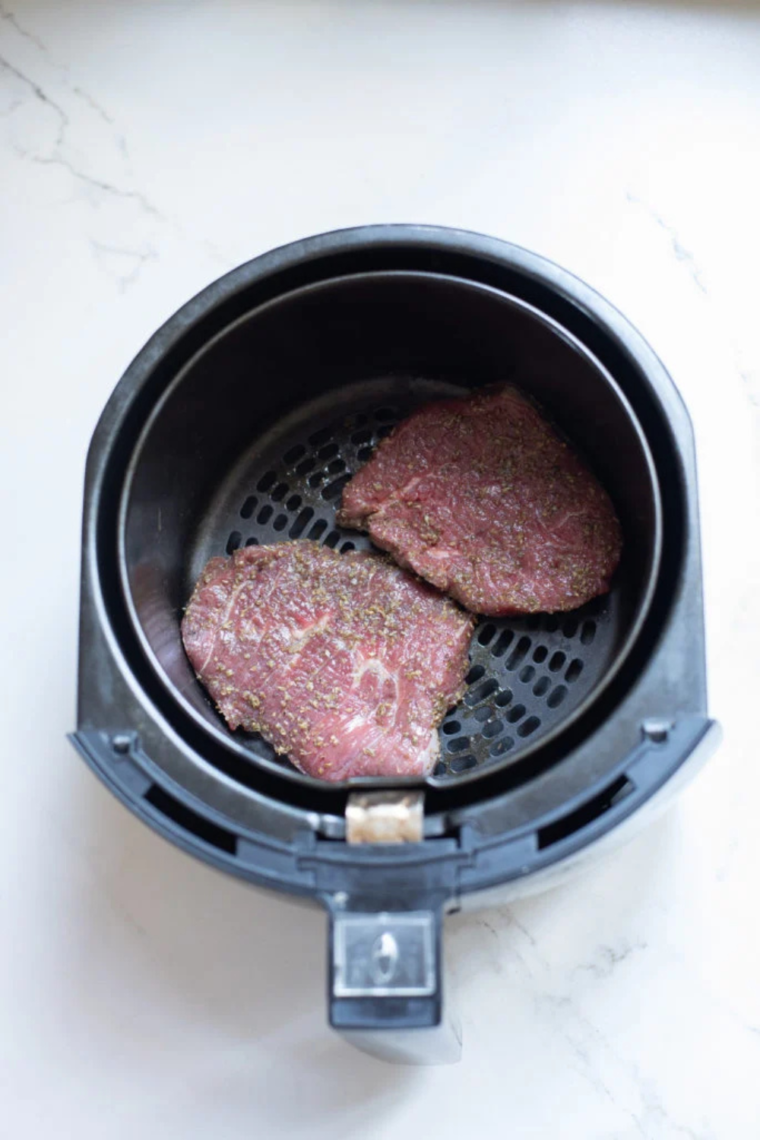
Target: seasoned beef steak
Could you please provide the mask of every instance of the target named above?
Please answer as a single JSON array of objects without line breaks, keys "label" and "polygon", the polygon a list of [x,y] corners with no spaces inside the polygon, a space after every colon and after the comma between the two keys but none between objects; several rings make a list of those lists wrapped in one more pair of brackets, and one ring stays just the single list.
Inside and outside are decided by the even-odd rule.
[{"label": "seasoned beef steak", "polygon": [[512,387],[498,387],[424,406],[400,424],[344,489],[339,523],[367,531],[378,546],[474,612],[493,615],[572,610],[607,590],[621,553],[621,530],[609,497],[588,469],[527,399]]},{"label": "seasoned beef steak", "polygon": [[352,776],[404,776],[429,774],[439,755],[438,727],[448,707],[462,697],[473,620],[452,602],[380,555],[358,552],[340,554],[311,542],[302,541],[237,550],[231,558],[214,558],[206,565],[182,621],[182,637],[190,662],[230,727],[258,732],[305,773],[335,782]]}]

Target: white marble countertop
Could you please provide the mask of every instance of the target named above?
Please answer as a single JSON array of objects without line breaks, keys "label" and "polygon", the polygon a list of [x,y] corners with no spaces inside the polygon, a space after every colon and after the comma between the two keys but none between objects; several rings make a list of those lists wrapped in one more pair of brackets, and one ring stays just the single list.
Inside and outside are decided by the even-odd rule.
[{"label": "white marble countertop", "polygon": [[[760,141],[760,7],[754,4],[363,0],[108,2],[3,0],[0,9],[0,296],[2,303],[0,474],[3,507],[2,802],[0,860],[0,1133],[11,1138],[59,1136],[91,1140],[276,1137],[391,1139],[485,1135],[576,1140],[756,1140],[760,1135],[760,754],[758,470],[760,379],[758,148]],[[532,248],[575,271],[617,304],[649,338],[683,391],[695,420],[700,459],[712,710],[726,727],[721,750],[665,820],[573,885],[512,907],[450,921],[448,942],[465,1030],[465,1060],[454,1069],[397,1069],[356,1053],[325,1028],[322,915],[247,889],[188,858],[141,826],[94,781],[63,737],[73,725],[81,483],[87,441],[109,391],[138,347],[183,301],[221,272],[277,243],[330,228],[388,220],[442,223],[485,231]]]}]

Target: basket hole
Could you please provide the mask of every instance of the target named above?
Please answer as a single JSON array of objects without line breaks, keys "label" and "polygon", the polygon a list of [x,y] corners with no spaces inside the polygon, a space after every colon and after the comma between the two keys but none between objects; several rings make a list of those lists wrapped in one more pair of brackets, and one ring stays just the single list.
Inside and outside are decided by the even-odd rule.
[{"label": "basket hole", "polygon": [[509,705],[513,699],[513,695],[510,689],[504,689],[496,697],[494,703],[498,707],[503,708]]},{"label": "basket hole", "polygon": [[351,436],[351,441],[356,445],[368,443],[372,440],[372,432],[368,429],[363,429],[363,430],[356,432]]},{"label": "basket hole", "polygon": [[271,493],[271,498],[276,502],[282,501],[289,490],[288,484],[280,483]]},{"label": "basket hole", "polygon": [[533,655],[533,659],[537,664],[541,664],[545,660],[548,655],[548,649],[543,645],[538,645],[534,651]]},{"label": "basket hole", "polygon": [[568,691],[564,685],[559,685],[551,692],[547,700],[548,707],[553,709],[558,707],[563,702],[567,695]]},{"label": "basket hole", "polygon": [[345,462],[341,458],[337,458],[330,463],[327,469],[328,474],[335,474],[344,470],[345,470]]},{"label": "basket hole", "polygon": [[487,705],[474,711],[474,716],[477,721],[482,722],[486,721],[491,717],[492,713],[491,707]]},{"label": "basket hole", "polygon": [[359,461],[364,462],[368,460],[371,457],[373,448],[370,446],[363,446],[357,453],[357,457]]},{"label": "basket hole", "polygon": [[339,448],[336,443],[332,443],[320,449],[317,454],[319,459],[326,460],[331,459],[338,454]]},{"label": "basket hole", "polygon": [[311,528],[307,537],[312,540],[316,540],[320,538],[324,532],[328,529],[328,523],[324,520],[318,519]]},{"label": "basket hole", "polygon": [[262,525],[267,523],[273,515],[274,511],[273,507],[271,505],[267,504],[261,508],[257,517],[257,522]]},{"label": "basket hole", "polygon": [[340,549],[342,553],[350,552],[356,549],[354,543],[350,541],[346,541],[341,545]]},{"label": "basket hole", "polygon": [[549,662],[548,667],[551,672],[556,672],[560,670],[565,663],[566,657],[564,653],[557,651],[552,656]]},{"label": "basket hole", "polygon": [[235,530],[229,536],[226,546],[226,553],[230,555],[241,546],[242,539],[242,535],[239,531]]},{"label": "basket hole", "polygon": [[496,627],[491,624],[486,624],[480,631],[478,635],[478,641],[480,645],[487,646],[492,639],[496,631]]},{"label": "basket hole", "polygon": [[447,749],[449,753],[458,753],[467,750],[469,747],[469,738],[459,736],[447,742]]},{"label": "basket hole", "polygon": [[257,485],[257,490],[263,493],[268,491],[275,483],[277,478],[276,473],[272,471],[269,471],[264,474]]},{"label": "basket hole", "polygon": [[287,501],[285,505],[289,511],[294,512],[300,508],[302,503],[302,498],[298,495],[292,495]]},{"label": "basket hole", "polygon": [[379,427],[376,434],[377,434],[378,439],[382,439],[386,437],[390,434],[393,429],[393,424],[386,424]]},{"label": "basket hole", "polygon": [[246,539],[245,546],[248,547],[255,546],[259,544],[259,540],[256,536],[252,536]]},{"label": "basket hole", "polygon": [[346,474],[335,480],[326,486],[322,492],[322,498],[329,501],[337,497],[341,492],[345,485],[349,482],[350,476]]},{"label": "basket hole", "polygon": [[550,633],[556,632],[559,628],[560,620],[556,615],[548,615],[545,620],[544,627],[545,630]]},{"label": "basket hole", "polygon": [[525,625],[528,630],[536,630],[540,628],[541,622],[541,614],[529,614],[525,620]]},{"label": "basket hole", "polygon": [[442,761],[438,761],[433,770],[433,775],[437,776],[446,775],[446,764]]},{"label": "basket hole", "polygon": [[465,679],[467,685],[471,685],[478,680],[483,677],[485,673],[485,668],[481,665],[477,664],[472,666]]},{"label": "basket hole", "polygon": [[588,645],[593,642],[596,632],[596,623],[590,620],[585,622],[582,627],[580,639],[583,645]]},{"label": "basket hole", "polygon": [[442,729],[443,733],[447,735],[454,735],[461,730],[461,723],[455,719],[451,721],[448,721],[443,724]]},{"label": "basket hole", "polygon": [[506,716],[509,723],[513,724],[520,720],[525,714],[527,710],[524,705],[518,704],[510,709]]},{"label": "basket hole", "polygon": [[562,631],[564,636],[569,639],[575,637],[577,632],[579,623],[577,618],[572,617],[565,620],[562,626]]},{"label": "basket hole", "polygon": [[526,665],[521,671],[519,675],[520,682],[529,683],[533,678],[535,674],[535,668],[531,665]]},{"label": "basket hole", "polygon": [[495,757],[503,755],[514,747],[514,739],[511,737],[507,737],[495,742],[490,749],[490,756]]},{"label": "basket hole", "polygon": [[467,699],[467,703],[471,705],[477,703],[479,703],[495,693],[500,689],[497,680],[491,679],[486,681],[476,690],[468,695]]},{"label": "basket hole", "polygon": [[537,716],[532,716],[527,718],[517,730],[520,737],[524,738],[532,734],[540,725],[540,720]]},{"label": "basket hole", "polygon": [[381,422],[387,422],[395,420],[398,417],[395,409],[389,406],[384,406],[377,409],[374,414],[376,419]]},{"label": "basket hole", "polygon": [[484,738],[489,739],[493,739],[494,738],[504,731],[504,726],[500,720],[491,720],[484,724],[481,731]]},{"label": "basket hole", "polygon": [[258,504],[258,499],[254,496],[249,496],[245,501],[240,511],[240,516],[245,519],[251,518]]},{"label": "basket hole", "polygon": [[305,476],[314,466],[316,461],[313,457],[309,457],[296,467],[296,474],[300,476]]},{"label": "basket hole", "polygon": [[324,545],[332,549],[336,547],[340,539],[340,533],[337,531],[332,531],[327,537],[324,541]]},{"label": "basket hole", "polygon": [[512,671],[518,668],[522,663],[527,653],[531,646],[531,638],[524,636],[519,639],[506,664],[506,670]]},{"label": "basket hole", "polygon": [[541,677],[534,686],[533,691],[534,694],[539,697],[545,695],[551,687],[551,682],[548,677]]},{"label": "basket hole", "polygon": [[514,638],[514,634],[512,630],[506,629],[501,632],[495,644],[492,646],[491,651],[494,657],[502,657]]},{"label": "basket hole", "polygon": [[318,447],[328,442],[331,436],[332,432],[330,427],[321,429],[309,436],[308,441],[313,447]]},{"label": "basket hole", "polygon": [[305,446],[301,444],[298,444],[285,453],[283,457],[283,463],[287,465],[295,464],[305,454],[306,450]]},{"label": "basket hole", "polygon": [[309,485],[313,488],[318,488],[322,481],[323,481],[324,475],[322,472],[317,472],[311,476],[308,481]]},{"label": "basket hole", "polygon": [[288,522],[288,518],[285,514],[281,514],[276,517],[273,524],[273,527],[276,532],[280,532],[286,528]]},{"label": "basket hole", "polygon": [[308,506],[298,515],[289,532],[290,538],[299,538],[314,515],[314,510]]},{"label": "basket hole", "polygon": [[473,768],[477,765],[477,761],[474,755],[470,754],[465,756],[457,757],[451,761],[450,767],[453,772],[458,773]]},{"label": "basket hole", "polygon": [[565,678],[567,682],[572,683],[576,681],[582,672],[583,666],[583,661],[577,658],[571,661],[565,673]]}]

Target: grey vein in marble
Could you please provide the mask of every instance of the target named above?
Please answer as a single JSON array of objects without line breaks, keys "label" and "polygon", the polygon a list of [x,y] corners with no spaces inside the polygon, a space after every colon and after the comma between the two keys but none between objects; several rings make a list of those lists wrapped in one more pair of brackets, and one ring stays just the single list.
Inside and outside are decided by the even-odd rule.
[{"label": "grey vein in marble", "polygon": [[14,12],[7,9],[4,5],[0,3],[0,19],[8,23],[23,37],[31,42],[41,51],[47,54],[47,49],[44,43],[35,35],[22,26],[18,20]]},{"label": "grey vein in marble", "polygon": [[696,262],[693,254],[683,244],[676,229],[667,221],[648,203],[631,192],[626,190],[626,198],[630,203],[643,209],[649,216],[665,233],[669,239],[672,251],[678,261],[685,265],[693,281],[702,292],[707,295],[708,291],[703,279],[703,274]]},{"label": "grey vein in marble", "polygon": [[[138,250],[109,245],[90,238],[90,246],[99,264],[104,268],[105,272],[116,280],[120,292],[125,292],[137,279],[144,266],[149,262],[156,259],[158,255],[155,249],[150,246],[143,250]],[[119,265],[131,266],[127,272],[119,272]]]},{"label": "grey vein in marble", "polygon": [[[69,119],[67,115],[57,102],[50,98],[40,86],[2,56],[0,56],[0,67],[12,75],[27,87],[36,98],[55,112],[59,119],[59,127],[55,145],[59,146],[63,145],[66,131],[69,125]],[[16,101],[15,106],[19,106],[22,101]]]},{"label": "grey vein in marble", "polygon": [[73,94],[80,98],[86,103],[109,125],[114,126],[114,120],[92,96],[78,86],[74,86],[72,89]]},{"label": "grey vein in marble", "polygon": [[[526,981],[532,988],[534,1006],[539,1019],[548,1017],[553,1030],[562,1038],[570,1053],[572,1067],[595,1092],[630,1122],[630,1128],[646,1140],[677,1140],[680,1136],[693,1140],[717,1140],[711,1132],[699,1130],[675,1118],[664,1103],[661,1093],[652,1077],[643,1073],[632,1059],[621,1054],[581,1007],[581,1000],[595,1002],[596,985],[586,999],[577,987],[578,976],[586,972],[596,982],[607,978],[634,955],[647,949],[647,942],[640,940],[599,945],[590,961],[582,961],[559,979],[541,951],[539,939],[516,917],[512,907],[504,906],[477,915],[474,922],[493,939],[494,950],[500,957],[509,954],[525,973]],[[524,955],[509,932],[519,932],[528,954]],[[496,974],[504,972],[498,960],[493,967]]]},{"label": "grey vein in marble", "polygon": [[[31,154],[27,152],[25,155],[30,161],[44,165],[59,165],[68,171],[71,175],[95,189],[121,198],[135,201],[145,211],[160,220],[164,220],[164,216],[160,212],[141,192],[132,190],[124,190],[112,184],[97,178],[77,169],[69,160],[60,155],[46,156]],[[23,150],[18,152],[24,154]]]},{"label": "grey vein in marble", "polygon": [[647,943],[643,941],[632,943],[624,941],[617,947],[603,944],[599,947],[594,960],[587,963],[583,963],[576,967],[576,971],[583,971],[588,972],[598,979],[609,977],[615,969],[618,964],[629,959],[634,952],[646,949]]},{"label": "grey vein in marble", "polygon": [[[122,292],[133,284],[146,265],[160,256],[154,225],[170,226],[182,239],[203,250],[213,263],[228,271],[236,261],[221,251],[208,239],[186,234],[182,226],[168,217],[139,188],[127,188],[117,179],[84,170],[71,151],[93,154],[89,139],[82,145],[75,137],[80,126],[86,127],[86,120],[81,120],[73,99],[109,129],[112,161],[115,156],[125,177],[131,177],[131,165],[126,137],[118,128],[117,121],[101,101],[73,80],[68,66],[54,59],[44,41],[24,26],[13,11],[0,4],[0,33],[4,25],[11,33],[0,37],[4,50],[0,58],[0,69],[25,89],[27,96],[11,98],[0,113],[0,118],[9,119],[31,98],[55,114],[55,134],[48,144],[28,145],[26,139],[10,141],[10,149],[18,158],[41,167],[60,168],[95,195],[93,205],[100,205],[106,196],[115,202],[131,203],[141,212],[144,234],[130,248],[112,243],[109,238],[111,224],[98,219],[97,232],[86,234],[90,248],[98,264]],[[19,49],[25,41],[38,53],[38,65],[49,72],[49,83],[43,82],[13,58],[14,39]],[[98,147],[93,153],[108,158],[108,152]],[[55,95],[50,92],[53,85],[59,89]],[[120,266],[130,266],[126,272]]]},{"label": "grey vein in marble", "polygon": [[[43,154],[17,144],[12,148],[21,157],[42,165],[59,165],[80,181],[89,185],[91,189],[134,201],[147,213],[164,222],[164,217],[154,204],[141,191],[124,189],[109,180],[92,175],[81,169],[72,159],[61,152],[68,142],[68,134],[72,126],[71,117],[57,99],[53,98],[43,86],[11,61],[5,54],[0,59],[0,67],[24,85],[33,97],[53,111],[58,118],[58,127],[51,153]],[[44,57],[46,64],[65,74],[64,85],[72,95],[87,106],[108,126],[114,127],[114,120],[101,104],[80,86],[71,84],[68,78],[68,68],[51,60],[46,45],[36,36],[25,29],[19,22],[14,13],[0,5],[0,18],[11,26],[18,35],[31,42]],[[126,142],[122,134],[115,134],[112,140],[124,159],[128,158]],[[17,99],[6,113],[10,113],[21,104]]]}]

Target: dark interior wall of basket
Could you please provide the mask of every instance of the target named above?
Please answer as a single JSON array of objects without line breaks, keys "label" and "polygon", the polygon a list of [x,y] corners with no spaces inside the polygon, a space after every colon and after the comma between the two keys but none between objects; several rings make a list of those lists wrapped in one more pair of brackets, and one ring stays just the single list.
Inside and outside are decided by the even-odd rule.
[{"label": "dark interior wall of basket", "polygon": [[[559,724],[591,693],[611,664],[635,614],[652,554],[653,500],[639,441],[613,393],[567,342],[496,296],[448,280],[431,278],[405,282],[390,277],[330,283],[320,290],[284,300],[229,327],[179,375],[152,417],[139,447],[127,500],[125,549],[131,594],[143,631],[159,662],[184,699],[209,719],[216,716],[190,671],[177,634],[180,612],[206,559],[245,544],[305,537],[340,548],[368,546],[367,538],[334,525],[342,487],[382,436],[417,403],[466,387],[510,378],[537,396],[592,463],[616,502],[627,540],[623,566],[611,594],[572,615],[482,621],[474,636],[468,694],[442,726],[442,758],[437,775],[443,778],[515,758]],[[247,739],[251,752],[271,762],[275,758],[262,740]]]}]

